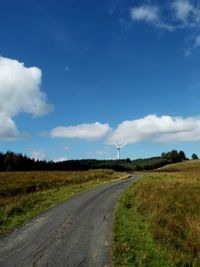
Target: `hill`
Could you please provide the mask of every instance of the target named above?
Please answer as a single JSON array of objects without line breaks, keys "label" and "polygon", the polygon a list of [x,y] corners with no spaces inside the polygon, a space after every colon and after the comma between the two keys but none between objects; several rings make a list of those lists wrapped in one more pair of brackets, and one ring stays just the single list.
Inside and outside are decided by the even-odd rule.
[{"label": "hill", "polygon": [[198,170],[200,169],[200,160],[189,160],[191,161],[186,161],[179,163],[171,164],[167,166],[162,167],[158,169],[158,172],[166,172],[175,171],[173,172],[177,171],[181,171]]}]

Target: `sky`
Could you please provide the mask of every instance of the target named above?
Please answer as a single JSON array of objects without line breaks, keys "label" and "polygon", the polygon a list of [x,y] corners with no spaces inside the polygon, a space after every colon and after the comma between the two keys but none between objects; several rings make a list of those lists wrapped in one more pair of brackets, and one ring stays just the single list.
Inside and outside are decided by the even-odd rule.
[{"label": "sky", "polygon": [[184,150],[189,158],[193,152],[200,156],[200,2],[193,0],[146,1],[114,0],[59,0],[55,1],[35,0],[2,0],[0,20],[0,152],[9,150],[25,154],[33,158],[59,161],[67,159],[95,158],[100,159],[115,159],[117,154],[115,144],[127,144],[122,148],[121,157],[130,159],[158,156],[162,153],[173,149]]}]

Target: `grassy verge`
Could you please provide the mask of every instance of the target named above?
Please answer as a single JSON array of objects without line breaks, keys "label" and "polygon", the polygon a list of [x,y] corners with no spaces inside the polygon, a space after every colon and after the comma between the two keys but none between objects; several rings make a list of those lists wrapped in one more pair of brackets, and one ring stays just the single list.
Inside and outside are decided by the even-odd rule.
[{"label": "grassy verge", "polygon": [[4,234],[13,229],[18,225],[29,220],[43,211],[83,191],[91,189],[108,182],[118,179],[126,178],[128,175],[125,173],[120,173],[109,170],[92,170],[94,171],[70,172],[6,172],[0,173],[0,235]]},{"label": "grassy verge", "polygon": [[144,174],[144,178],[127,189],[122,195],[118,203],[116,210],[114,233],[115,244],[114,251],[114,258],[115,266],[144,266],[148,267],[173,266],[191,266],[195,267],[200,266],[200,170],[200,161],[190,161],[182,163],[166,166],[158,171]]}]

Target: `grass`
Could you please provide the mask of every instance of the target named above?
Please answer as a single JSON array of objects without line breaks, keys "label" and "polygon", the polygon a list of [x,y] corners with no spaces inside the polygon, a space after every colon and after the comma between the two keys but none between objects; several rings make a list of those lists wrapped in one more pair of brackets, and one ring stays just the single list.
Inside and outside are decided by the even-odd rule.
[{"label": "grass", "polygon": [[0,172],[0,235],[4,234],[15,228],[18,225],[25,222],[34,217],[43,211],[83,191],[91,189],[108,182],[118,179],[126,178],[128,175],[125,173],[120,173],[110,170],[91,170],[93,171],[71,172],[46,172],[48,171],[40,172]]},{"label": "grass", "polygon": [[194,172],[195,170],[200,171],[200,160],[188,160],[190,161],[186,161],[179,163],[178,163],[167,165],[163,167],[158,169],[158,172],[165,171],[169,172],[172,171],[185,171],[192,170]]},{"label": "grass", "polygon": [[128,266],[132,267],[136,266],[157,267],[164,266],[169,267],[176,266],[187,267],[191,266],[196,267],[200,266],[200,160],[195,160],[166,166],[155,172],[145,173],[143,178],[123,193],[116,207],[116,214],[114,228],[114,238],[115,242],[114,253],[114,258],[115,266]]}]

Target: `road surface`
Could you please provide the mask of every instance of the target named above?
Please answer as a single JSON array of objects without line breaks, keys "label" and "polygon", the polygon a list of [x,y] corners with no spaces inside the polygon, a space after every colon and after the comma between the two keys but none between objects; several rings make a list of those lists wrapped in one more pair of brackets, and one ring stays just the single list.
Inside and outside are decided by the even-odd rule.
[{"label": "road surface", "polygon": [[115,182],[100,187],[87,192],[82,193],[40,215],[8,235],[0,239],[0,266],[12,267],[13,266],[22,266],[27,267],[32,266],[79,267],[101,267],[110,266],[111,262],[112,232],[112,226],[115,203],[121,192],[129,185],[139,178],[135,176],[128,179]]}]

